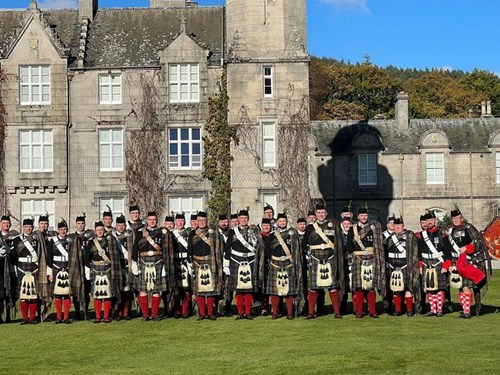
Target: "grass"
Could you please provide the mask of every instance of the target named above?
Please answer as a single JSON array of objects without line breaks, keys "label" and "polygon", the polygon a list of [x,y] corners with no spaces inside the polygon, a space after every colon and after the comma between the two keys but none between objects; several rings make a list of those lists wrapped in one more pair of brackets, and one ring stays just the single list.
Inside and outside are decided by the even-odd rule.
[{"label": "grass", "polygon": [[485,300],[486,315],[469,320],[457,319],[458,312],[446,315],[442,318],[417,316],[412,318],[382,315],[380,319],[355,319],[351,314],[338,321],[331,314],[311,321],[300,318],[290,321],[283,319],[257,318],[253,321],[236,321],[232,318],[220,318],[216,322],[206,321],[166,319],[160,322],[143,322],[139,319],[96,325],[90,322],[77,322],[71,326],[46,324],[23,326],[12,324],[0,324],[0,373],[19,374],[28,373],[77,374],[112,373],[116,374],[143,373],[193,374],[204,373],[259,374],[329,374],[333,373],[374,374],[471,374],[499,373],[500,364],[498,345],[500,341],[500,314],[496,313],[500,299],[500,271],[496,271]]}]

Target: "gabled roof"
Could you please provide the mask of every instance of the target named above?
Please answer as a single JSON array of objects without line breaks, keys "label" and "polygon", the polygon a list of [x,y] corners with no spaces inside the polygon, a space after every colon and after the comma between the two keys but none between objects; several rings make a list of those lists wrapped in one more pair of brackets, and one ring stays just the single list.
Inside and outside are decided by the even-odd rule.
[{"label": "gabled roof", "polygon": [[399,129],[395,120],[372,120],[367,123],[355,121],[312,121],[311,126],[317,141],[317,153],[326,155],[347,153],[351,152],[351,145],[354,138],[362,132],[368,132],[380,136],[384,147],[384,153],[415,153],[419,152],[418,146],[422,136],[427,132],[434,129],[443,133],[447,136],[453,151],[469,152],[488,151],[488,145],[493,134],[500,129],[500,118],[476,118],[472,119],[417,119],[411,120],[408,129]]}]

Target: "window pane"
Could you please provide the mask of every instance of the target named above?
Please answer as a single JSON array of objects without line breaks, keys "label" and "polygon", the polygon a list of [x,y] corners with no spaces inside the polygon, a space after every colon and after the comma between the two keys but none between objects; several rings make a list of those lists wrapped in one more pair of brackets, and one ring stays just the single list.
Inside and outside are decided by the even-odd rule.
[{"label": "window pane", "polygon": [[181,156],[181,167],[189,167],[189,156]]},{"label": "window pane", "polygon": [[111,168],[110,161],[110,157],[108,156],[101,156],[101,169],[109,169]]},{"label": "window pane", "polygon": [[192,139],[194,140],[198,140],[200,139],[200,135],[201,133],[199,128],[193,128],[192,131]]},{"label": "window pane", "polygon": [[186,155],[190,154],[189,153],[189,144],[187,143],[181,143],[181,154]]},{"label": "window pane", "polygon": [[169,134],[169,139],[172,140],[176,140],[178,139],[177,137],[177,133],[178,135],[177,129],[170,129]]},{"label": "window pane", "polygon": [[196,155],[200,154],[201,152],[201,145],[198,143],[194,143],[192,146],[192,153]]},{"label": "window pane", "polygon": [[106,156],[112,155],[111,154],[111,145],[107,144],[103,144],[102,146],[101,144],[101,155]]},{"label": "window pane", "polygon": [[177,155],[178,151],[178,144],[176,143],[170,143],[169,148],[170,151],[169,152],[170,155]]},{"label": "window pane", "polygon": [[52,141],[52,132],[50,131],[44,131],[43,134],[44,142],[49,143],[53,142]]},{"label": "window pane", "polygon": [[185,128],[183,129],[181,129],[181,140],[189,140],[189,129]]},{"label": "window pane", "polygon": [[110,140],[110,131],[108,130],[101,130],[99,133],[100,138],[100,142],[109,142]]},{"label": "window pane", "polygon": [[121,142],[123,137],[123,132],[120,130],[116,130],[112,131],[112,137],[114,142]]}]

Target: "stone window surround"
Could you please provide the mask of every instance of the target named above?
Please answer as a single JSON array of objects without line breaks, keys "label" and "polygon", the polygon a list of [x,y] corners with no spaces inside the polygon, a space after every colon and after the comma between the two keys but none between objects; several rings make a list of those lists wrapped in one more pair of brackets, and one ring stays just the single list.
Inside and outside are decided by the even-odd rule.
[{"label": "stone window surround", "polygon": [[[53,133],[52,129],[48,130],[40,129],[30,129],[24,130],[19,130],[19,167],[20,173],[36,173],[40,172],[45,173],[53,173],[53,161],[54,157],[53,148]],[[22,152],[24,147],[28,147],[28,155],[23,157],[28,159],[29,164],[29,168],[22,168],[23,163],[22,162],[23,156]],[[41,160],[40,168],[33,168],[34,160],[33,160],[35,156],[40,158]],[[33,133],[41,133],[41,140],[37,142],[33,142]],[[38,156],[34,155],[34,147],[40,147],[40,155]],[[45,168],[45,161],[50,157],[50,167]],[[23,134],[27,134],[29,138],[28,142],[23,142]],[[50,141],[45,140],[46,133],[50,135]],[[50,150],[50,156],[45,157],[47,150]]]},{"label": "stone window surround", "polygon": [[[277,123],[277,119],[260,119],[261,126],[262,142],[262,166],[265,168],[275,168],[277,165],[277,148],[278,146],[276,141]],[[267,155],[272,156],[272,161],[265,156]],[[272,130],[272,132],[266,132],[266,128],[268,130]]]},{"label": "stone window surround", "polygon": [[[51,105],[51,72],[50,65],[19,65],[19,101],[22,106],[39,105],[45,106],[46,105]],[[33,100],[33,89],[38,87],[39,100]],[[28,88],[28,100],[23,100],[23,88]],[[38,70],[38,82],[32,82],[34,74],[34,69]],[[48,100],[43,100],[44,93],[44,89],[49,91],[44,95],[48,95]],[[23,76],[27,76],[28,80],[27,82],[23,82]],[[44,83],[43,77],[48,77]],[[22,71],[27,68],[27,73]],[[46,68],[49,71],[45,71]]]},{"label": "stone window surround", "polygon": [[[121,127],[111,127],[109,128],[103,127],[98,129],[99,158],[99,172],[124,172],[124,129]],[[114,155],[113,146],[121,146],[121,155],[119,155],[121,157],[121,166],[113,166],[113,161],[118,155]],[[113,134],[121,131],[121,141],[113,141]],[[109,141],[103,141],[101,137],[104,132],[106,132],[109,131],[110,133]],[[103,167],[103,157],[109,157],[109,167]],[[109,146],[109,154],[104,156],[103,152],[103,146]]]},{"label": "stone window surround", "polygon": [[270,65],[265,65],[262,67],[263,87],[263,97],[266,98],[273,98],[274,96],[274,66]]},{"label": "stone window surround", "polygon": [[[168,127],[167,132],[168,162],[168,170],[201,170],[202,168],[203,145],[202,136],[202,128],[198,126],[180,126]],[[197,139],[193,139],[193,130],[198,130],[199,136]],[[188,157],[188,165],[183,167],[183,157]],[[183,153],[182,148],[183,145],[187,145],[188,149],[188,153]],[[199,154],[193,153],[193,149],[198,146],[199,148]],[[183,140],[183,134],[186,129],[187,131],[188,138]],[[171,154],[175,144],[177,151],[175,154]],[[176,139],[171,138],[171,134],[176,134]],[[175,157],[178,161],[173,161]]]},{"label": "stone window surround", "polygon": [[[443,152],[431,152],[429,151],[424,154],[424,166],[426,174],[426,185],[445,185],[445,160]],[[440,181],[433,180],[435,181],[429,181],[430,174],[428,173],[433,170],[433,177],[441,177]],[[436,168],[436,162],[440,162],[443,166],[440,168]],[[436,176],[436,171],[441,171],[442,176]],[[436,160],[435,157],[439,155],[441,158],[441,160]],[[435,158],[431,160],[430,159],[431,154]],[[430,167],[429,164],[433,164]]]}]

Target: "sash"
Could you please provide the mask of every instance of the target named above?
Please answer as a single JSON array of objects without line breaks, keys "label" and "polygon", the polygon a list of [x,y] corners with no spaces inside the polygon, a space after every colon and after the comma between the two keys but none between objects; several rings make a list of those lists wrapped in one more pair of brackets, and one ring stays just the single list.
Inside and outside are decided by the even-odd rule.
[{"label": "sash", "polygon": [[292,256],[288,247],[284,241],[280,233],[279,234],[279,230],[278,230],[276,231],[275,232],[275,236],[278,240],[279,244],[281,245],[283,250],[285,253],[287,258],[291,260],[292,260]]},{"label": "sash", "polygon": [[21,239],[24,245],[29,251],[31,253],[32,261],[37,264],[38,264],[38,256],[36,252],[30,242],[23,236],[21,236]]},{"label": "sash", "polygon": [[316,232],[326,244],[332,247],[332,249],[334,248],[334,244],[331,241],[325,234],[323,231],[315,221],[313,224],[313,226]]},{"label": "sash", "polygon": [[128,252],[126,248],[123,245],[121,241],[118,237],[116,232],[114,230],[112,233],[115,238],[120,245],[121,251],[125,258],[126,259],[128,259]]},{"label": "sash", "polygon": [[98,240],[94,238],[93,241],[94,244],[98,251],[99,255],[103,259],[105,263],[110,264],[111,262],[111,261],[107,256],[105,252],[102,248]]},{"label": "sash", "polygon": [[406,251],[406,250],[403,246],[399,241],[394,232],[391,236],[390,236],[395,246],[396,246],[400,253],[405,253]]},{"label": "sash", "polygon": [[365,251],[366,248],[365,247],[361,240],[361,239],[365,237],[366,234],[361,237],[359,235],[357,227],[357,223],[356,225],[353,225],[353,227],[354,239],[362,251]]},{"label": "sash", "polygon": [[177,241],[186,249],[188,248],[188,246],[187,242],[183,236],[180,233],[177,229],[174,229],[172,232],[174,235]]},{"label": "sash", "polygon": [[385,231],[382,233],[385,239],[389,239],[387,238],[391,237],[391,233],[390,232],[386,230],[387,231]]},{"label": "sash", "polygon": [[158,251],[162,251],[162,250],[159,245],[154,242],[154,241],[150,236],[146,228],[143,228],[142,231],[143,236],[154,249]]},{"label": "sash", "polygon": [[50,238],[54,243],[61,254],[64,258],[68,259],[68,253],[64,247],[62,245],[59,240],[57,236],[53,236],[55,237],[50,237]]},{"label": "sash", "polygon": [[195,234],[200,237],[205,243],[211,247],[212,245],[211,240],[208,238],[206,236],[200,229],[196,229]]},{"label": "sash", "polygon": [[241,234],[237,226],[233,228],[235,234],[237,238],[243,246],[251,252],[254,253],[256,252],[256,249],[251,245],[247,242]]},{"label": "sash", "polygon": [[431,252],[433,254],[434,258],[438,259],[442,262],[444,262],[444,260],[442,256],[442,252],[438,252],[434,245],[431,241],[429,237],[428,238],[427,230],[426,230],[422,232],[422,235],[424,239],[427,246]]},{"label": "sash", "polygon": [[448,239],[450,243],[454,250],[455,254],[452,254],[457,257],[460,255],[460,249],[454,240],[453,241],[452,232],[453,228],[449,228],[448,233]]}]

